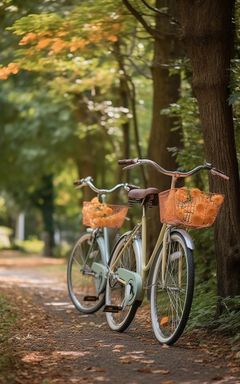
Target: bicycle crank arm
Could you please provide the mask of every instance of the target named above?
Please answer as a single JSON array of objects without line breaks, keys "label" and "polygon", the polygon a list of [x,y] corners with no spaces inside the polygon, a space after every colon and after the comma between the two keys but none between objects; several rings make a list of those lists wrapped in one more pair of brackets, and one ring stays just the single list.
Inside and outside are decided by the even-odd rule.
[{"label": "bicycle crank arm", "polygon": [[142,299],[143,293],[142,284],[142,280],[141,276],[137,273],[123,268],[119,268],[117,271],[119,278],[120,279],[124,281],[125,289],[124,306],[129,305],[136,301],[141,301]]}]

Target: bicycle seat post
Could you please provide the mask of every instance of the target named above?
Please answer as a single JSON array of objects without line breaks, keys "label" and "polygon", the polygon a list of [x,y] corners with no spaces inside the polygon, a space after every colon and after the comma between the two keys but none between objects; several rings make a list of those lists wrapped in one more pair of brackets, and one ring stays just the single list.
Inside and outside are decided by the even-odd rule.
[{"label": "bicycle seat post", "polygon": [[[146,261],[147,245],[147,224],[146,211],[147,207],[145,201],[142,205],[142,263],[144,268],[146,265]],[[144,273],[144,269],[143,267],[142,269],[142,273]]]}]

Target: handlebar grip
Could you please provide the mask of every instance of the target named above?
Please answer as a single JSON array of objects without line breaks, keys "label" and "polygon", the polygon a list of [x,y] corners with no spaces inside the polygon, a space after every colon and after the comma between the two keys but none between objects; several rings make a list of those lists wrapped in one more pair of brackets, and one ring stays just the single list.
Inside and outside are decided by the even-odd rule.
[{"label": "handlebar grip", "polygon": [[75,180],[73,183],[74,186],[78,186],[82,184],[82,181],[80,180]]},{"label": "handlebar grip", "polygon": [[226,180],[230,180],[228,179],[230,178],[221,171],[215,168],[212,168],[210,171],[212,175],[221,177],[222,178]]},{"label": "handlebar grip", "polygon": [[140,187],[132,184],[128,184],[128,187],[130,190],[135,189],[140,189]]},{"label": "handlebar grip", "polygon": [[118,164],[121,165],[129,165],[136,164],[138,160],[137,158],[133,159],[122,159],[118,160]]}]

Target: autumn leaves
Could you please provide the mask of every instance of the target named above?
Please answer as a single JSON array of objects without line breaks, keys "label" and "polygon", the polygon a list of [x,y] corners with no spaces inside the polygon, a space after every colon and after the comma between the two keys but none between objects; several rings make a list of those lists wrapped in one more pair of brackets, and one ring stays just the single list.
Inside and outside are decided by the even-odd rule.
[{"label": "autumn leaves", "polygon": [[[25,48],[25,56],[32,56],[37,54],[40,52],[44,52],[44,56],[50,56],[69,53],[70,54],[77,52],[81,52],[87,48],[91,48],[93,44],[106,43],[113,43],[118,40],[118,36],[121,26],[119,22],[111,23],[111,30],[105,26],[104,22],[98,21],[94,25],[86,23],[82,29],[81,27],[81,36],[71,36],[73,25],[63,25],[62,28],[56,31],[54,30],[38,31],[34,32],[32,31],[25,34],[23,36],[17,44]],[[12,62],[5,66],[0,66],[0,80],[7,80],[10,75],[18,73],[24,66],[22,62],[18,58],[18,62]]]}]

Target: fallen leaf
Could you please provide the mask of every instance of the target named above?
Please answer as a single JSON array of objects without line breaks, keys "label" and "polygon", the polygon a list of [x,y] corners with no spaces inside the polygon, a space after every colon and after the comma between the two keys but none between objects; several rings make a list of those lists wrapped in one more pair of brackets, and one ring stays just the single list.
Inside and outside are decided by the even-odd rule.
[{"label": "fallen leaf", "polygon": [[144,373],[153,373],[153,370],[150,368],[140,368],[136,370],[139,372]]},{"label": "fallen leaf", "polygon": [[152,360],[141,360],[141,363],[146,364],[152,364],[156,361]]},{"label": "fallen leaf", "polygon": [[157,370],[153,370],[153,373],[166,375],[167,374],[171,373],[170,372],[169,370],[159,369],[155,369]]}]

